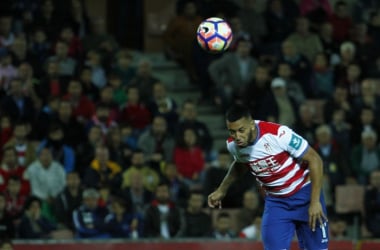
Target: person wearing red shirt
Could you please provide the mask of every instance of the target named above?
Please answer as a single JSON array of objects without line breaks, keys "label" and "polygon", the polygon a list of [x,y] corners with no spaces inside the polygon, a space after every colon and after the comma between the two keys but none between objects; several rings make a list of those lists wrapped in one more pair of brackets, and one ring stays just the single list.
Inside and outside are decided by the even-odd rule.
[{"label": "person wearing red shirt", "polygon": [[137,86],[132,86],[127,89],[127,102],[124,108],[122,108],[121,114],[120,121],[131,125],[133,129],[139,132],[143,131],[147,126],[151,124],[152,116],[145,104],[140,101],[139,91]]},{"label": "person wearing red shirt", "polygon": [[342,42],[348,39],[349,37],[353,22],[351,16],[350,18],[347,4],[343,1],[338,1],[335,5],[334,12],[331,16],[329,20],[333,27],[333,39],[337,42]]},{"label": "person wearing red shirt", "polygon": [[16,177],[20,178],[21,184],[21,188],[20,193],[25,194],[29,194],[30,190],[30,186],[28,181],[23,178],[24,172],[26,168],[22,167],[18,165],[17,154],[16,150],[12,147],[5,147],[3,150],[3,156],[0,168],[0,192],[4,192],[6,190],[8,183],[9,179],[13,176],[18,176]]},{"label": "person wearing red shirt", "polygon": [[185,183],[191,188],[201,185],[202,181],[203,172],[205,165],[204,153],[201,148],[197,144],[197,137],[195,131],[189,128],[185,129],[178,139],[176,147],[175,147],[173,156],[174,158],[174,162],[177,167],[178,173],[182,178]]},{"label": "person wearing red shirt", "polygon": [[80,82],[76,80],[71,80],[68,86],[68,88],[67,95],[64,96],[64,100],[66,100],[70,102],[73,108],[73,113],[72,115],[82,122],[90,120],[95,113],[95,106],[93,102],[82,93],[82,86]]}]

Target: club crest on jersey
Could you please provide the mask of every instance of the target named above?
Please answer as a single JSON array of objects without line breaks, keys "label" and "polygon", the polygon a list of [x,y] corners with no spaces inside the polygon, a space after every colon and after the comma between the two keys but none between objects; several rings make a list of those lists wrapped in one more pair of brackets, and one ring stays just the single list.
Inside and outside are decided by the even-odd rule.
[{"label": "club crest on jersey", "polygon": [[302,142],[302,138],[294,134],[292,134],[291,141],[290,139],[289,146],[297,150],[301,147]]}]

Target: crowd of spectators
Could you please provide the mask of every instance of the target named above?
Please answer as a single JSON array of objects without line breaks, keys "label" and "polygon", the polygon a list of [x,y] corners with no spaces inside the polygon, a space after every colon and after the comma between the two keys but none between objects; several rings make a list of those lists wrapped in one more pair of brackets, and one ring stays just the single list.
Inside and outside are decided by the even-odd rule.
[{"label": "crowd of spectators", "polygon": [[[168,84],[154,75],[151,62],[146,58],[136,61],[132,52],[122,47],[106,29],[106,19],[88,16],[84,1],[16,0],[0,13],[0,139],[1,155],[0,178],[0,237],[21,239],[156,238],[166,239],[178,237],[227,239],[236,237],[260,239],[262,200],[256,189],[254,177],[248,174],[232,185],[223,201],[223,208],[238,210],[236,215],[223,210],[216,213],[205,208],[205,196],[215,189],[226,173],[232,160],[226,149],[215,149],[210,131],[213,125],[201,122],[197,117],[197,105],[209,101],[222,111],[233,102],[247,103],[255,117],[288,125],[307,139],[323,157],[325,177],[324,190],[331,217],[331,235],[335,238],[347,237],[347,226],[351,221],[337,214],[334,208],[336,186],[344,184],[362,185],[366,188],[363,223],[368,236],[380,238],[380,180],[380,150],[377,138],[380,131],[380,88],[379,84],[380,14],[377,1],[317,1],[271,0],[259,11],[254,0],[245,0],[239,5],[231,1],[177,0],[178,15],[169,22],[163,36],[164,44],[163,53],[170,59],[178,62],[202,94],[199,100],[187,100],[177,103],[167,90]],[[234,40],[228,52],[218,55],[211,55],[203,52],[195,41],[196,28],[201,20],[209,16],[221,16],[230,23],[234,34]],[[314,99],[323,100],[322,117],[316,121],[317,110],[307,102]]]}]

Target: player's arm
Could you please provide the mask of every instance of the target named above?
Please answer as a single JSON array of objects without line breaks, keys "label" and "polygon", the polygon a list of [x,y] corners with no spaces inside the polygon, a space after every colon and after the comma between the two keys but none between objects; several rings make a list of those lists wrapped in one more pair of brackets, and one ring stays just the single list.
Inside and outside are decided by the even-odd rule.
[{"label": "player's arm", "polygon": [[327,219],[322,210],[320,202],[320,196],[322,187],[323,177],[323,164],[322,160],[318,154],[313,148],[309,146],[305,154],[303,155],[302,160],[306,161],[308,162],[311,184],[311,195],[310,199],[309,218],[309,222],[310,226],[314,231],[316,225],[317,219],[321,224]]},{"label": "player's arm", "polygon": [[247,169],[247,167],[242,164],[235,161],[231,164],[231,165],[228,172],[219,186],[215,191],[208,196],[208,205],[211,207],[217,207],[221,208],[221,200],[223,199],[232,183],[238,179],[246,173]]}]

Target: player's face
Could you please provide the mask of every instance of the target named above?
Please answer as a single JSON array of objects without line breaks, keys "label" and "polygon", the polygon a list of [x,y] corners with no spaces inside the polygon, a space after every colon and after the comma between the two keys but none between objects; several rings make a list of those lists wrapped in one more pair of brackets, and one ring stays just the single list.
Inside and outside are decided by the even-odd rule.
[{"label": "player's face", "polygon": [[227,121],[227,127],[230,135],[234,140],[236,144],[240,147],[245,147],[255,140],[255,127],[254,120],[247,118],[244,117],[236,121],[232,122]]}]

